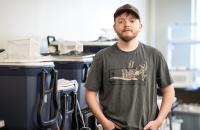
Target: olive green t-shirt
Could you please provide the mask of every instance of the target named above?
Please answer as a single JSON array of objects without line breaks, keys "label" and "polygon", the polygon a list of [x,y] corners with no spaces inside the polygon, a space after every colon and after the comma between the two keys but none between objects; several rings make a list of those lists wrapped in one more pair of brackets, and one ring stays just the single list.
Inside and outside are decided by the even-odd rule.
[{"label": "olive green t-shirt", "polygon": [[100,51],[95,55],[94,59],[89,71],[85,86],[88,89],[95,91],[99,93],[99,100],[102,110],[106,117],[118,124],[119,126],[124,127],[130,128],[133,130],[139,130],[143,128],[150,120],[154,120],[156,118],[158,110],[157,103],[157,88],[160,87],[161,88],[171,84],[172,80],[170,76],[166,61],[160,52],[156,49],[150,46],[140,43],[134,51],[128,52],[121,51],[116,44]]}]

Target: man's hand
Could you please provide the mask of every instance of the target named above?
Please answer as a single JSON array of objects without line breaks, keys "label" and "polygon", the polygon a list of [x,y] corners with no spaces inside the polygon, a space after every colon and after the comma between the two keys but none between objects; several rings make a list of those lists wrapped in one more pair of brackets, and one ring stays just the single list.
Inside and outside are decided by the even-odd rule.
[{"label": "man's hand", "polygon": [[162,96],[163,96],[161,105],[159,113],[157,118],[155,119],[157,120],[150,121],[144,128],[144,130],[158,130],[167,116],[169,112],[170,112],[174,97],[175,94],[174,89],[172,84],[167,86],[166,86],[162,88]]},{"label": "man's hand", "polygon": [[113,130],[115,128],[119,128],[120,130],[120,127],[118,126],[110,120],[105,116],[100,108],[99,104],[97,100],[97,92],[87,89],[86,88],[85,97],[86,101],[90,109],[93,113],[104,129],[105,130]]},{"label": "man's hand", "polygon": [[110,120],[107,120],[103,122],[102,123],[103,130],[113,130],[115,128],[121,129],[121,128]]},{"label": "man's hand", "polygon": [[162,124],[163,123],[156,120],[153,121],[150,121],[144,128],[144,130],[158,130]]}]

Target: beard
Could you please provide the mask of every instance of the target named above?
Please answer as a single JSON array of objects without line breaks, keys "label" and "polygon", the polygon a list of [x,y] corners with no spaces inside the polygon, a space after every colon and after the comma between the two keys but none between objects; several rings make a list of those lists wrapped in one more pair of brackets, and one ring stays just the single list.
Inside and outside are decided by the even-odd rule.
[{"label": "beard", "polygon": [[134,34],[133,31],[131,35],[124,35],[118,32],[117,34],[120,39],[126,42],[128,42],[132,40],[137,37],[137,33],[135,32]]}]

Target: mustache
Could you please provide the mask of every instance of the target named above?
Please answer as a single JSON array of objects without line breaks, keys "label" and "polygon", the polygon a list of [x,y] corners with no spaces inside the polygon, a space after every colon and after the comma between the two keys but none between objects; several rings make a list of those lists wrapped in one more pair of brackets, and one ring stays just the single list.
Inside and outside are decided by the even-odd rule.
[{"label": "mustache", "polygon": [[122,32],[129,31],[133,32],[132,31],[132,29],[128,29],[126,28],[122,30]]}]

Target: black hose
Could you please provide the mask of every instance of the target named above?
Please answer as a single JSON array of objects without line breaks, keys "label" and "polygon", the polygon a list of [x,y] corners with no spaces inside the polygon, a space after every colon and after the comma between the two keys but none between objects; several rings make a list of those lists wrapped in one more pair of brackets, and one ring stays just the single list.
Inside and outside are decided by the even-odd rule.
[{"label": "black hose", "polygon": [[[46,83],[45,85],[46,81],[46,77],[48,73],[46,70],[42,70],[41,73],[41,81],[40,92],[40,96],[39,105],[37,111],[37,119],[38,123],[41,128],[46,129],[51,128],[57,121],[59,115],[60,107],[60,102],[57,90],[57,83],[58,73],[54,68],[51,73],[51,79],[50,88],[46,90],[45,89]],[[45,121],[42,119],[43,111],[44,103],[45,105],[44,98],[45,94],[49,94],[53,93],[53,97],[54,111],[53,117],[49,117],[51,118],[47,121]]]},{"label": "black hose", "polygon": [[67,107],[66,102],[67,104],[67,98],[68,98],[66,94],[64,94],[63,97],[63,101],[61,110],[62,118],[61,125],[60,126],[60,130],[64,130],[66,118],[66,111]]},{"label": "black hose", "polygon": [[[79,128],[78,124],[77,111],[77,105],[75,101],[77,100],[77,97],[76,92],[72,91],[74,92],[70,92],[70,94],[64,92],[64,94],[61,98],[62,101],[61,106],[61,113],[62,117],[61,121],[60,130],[64,130],[65,126],[66,118],[67,114],[72,114],[73,121],[76,120],[74,121],[76,122],[72,122],[72,124],[71,128],[74,130],[78,130]],[[69,100],[71,97],[71,102],[70,102],[72,105],[73,106],[69,106]],[[69,109],[70,108],[72,109]]]},{"label": "black hose", "polygon": [[42,119],[42,110],[44,103],[43,103],[45,92],[44,88],[45,86],[45,79],[46,75],[48,72],[44,70],[42,70],[41,73],[41,79],[40,92],[40,96],[39,105],[37,111],[37,120],[40,127],[46,129],[50,127],[51,126],[44,126],[42,122],[43,122]]},{"label": "black hose", "polygon": [[74,110],[73,114],[73,118],[75,121],[75,125],[73,121],[73,123],[72,127],[73,125],[73,130],[79,130],[78,117],[77,103],[77,95],[78,94],[74,93],[73,100],[73,106]]}]

